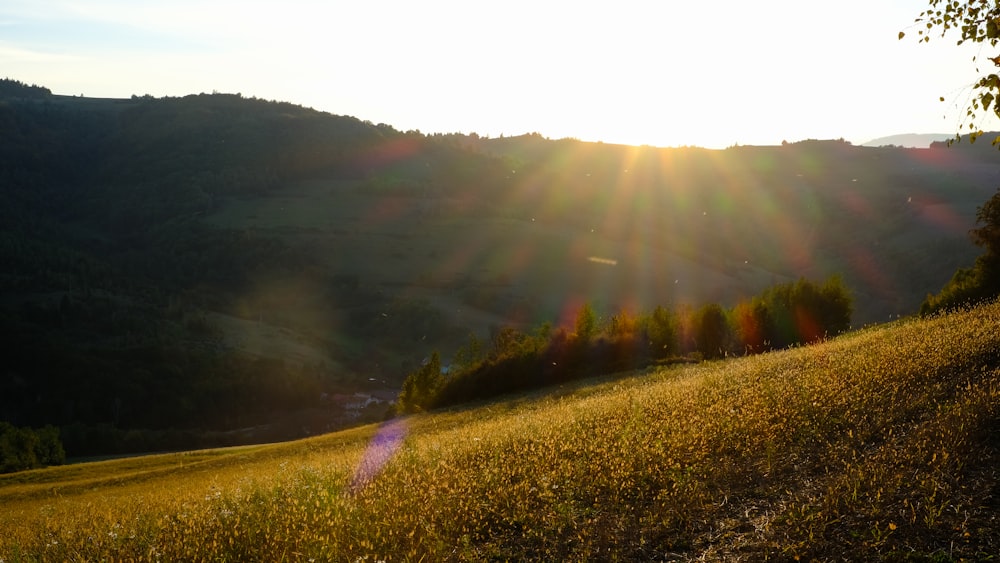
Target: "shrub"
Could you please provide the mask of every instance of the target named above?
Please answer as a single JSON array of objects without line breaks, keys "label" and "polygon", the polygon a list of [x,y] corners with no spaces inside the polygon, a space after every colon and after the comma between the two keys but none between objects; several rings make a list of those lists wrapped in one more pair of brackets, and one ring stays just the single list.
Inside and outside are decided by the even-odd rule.
[{"label": "shrub", "polygon": [[35,468],[48,465],[58,465],[65,462],[65,453],[59,438],[59,430],[51,426],[47,426],[37,431],[29,428],[18,428],[6,422],[0,422],[0,473],[6,473]]}]

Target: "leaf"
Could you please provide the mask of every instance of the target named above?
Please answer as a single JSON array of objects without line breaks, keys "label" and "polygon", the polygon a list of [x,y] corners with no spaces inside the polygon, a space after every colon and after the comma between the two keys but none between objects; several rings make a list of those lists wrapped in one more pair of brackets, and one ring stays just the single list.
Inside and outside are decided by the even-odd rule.
[{"label": "leaf", "polygon": [[898,39],[900,39],[900,40],[904,38],[905,34],[904,32],[900,31],[898,35]]}]

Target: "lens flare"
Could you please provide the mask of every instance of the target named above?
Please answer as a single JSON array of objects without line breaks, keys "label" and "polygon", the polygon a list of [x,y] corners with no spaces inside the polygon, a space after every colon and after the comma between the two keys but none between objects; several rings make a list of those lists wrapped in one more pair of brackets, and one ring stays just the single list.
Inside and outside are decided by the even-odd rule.
[{"label": "lens flare", "polygon": [[380,473],[386,464],[394,455],[402,444],[407,432],[407,419],[394,419],[381,425],[370,442],[353,476],[350,486],[350,490],[355,493],[360,492]]}]

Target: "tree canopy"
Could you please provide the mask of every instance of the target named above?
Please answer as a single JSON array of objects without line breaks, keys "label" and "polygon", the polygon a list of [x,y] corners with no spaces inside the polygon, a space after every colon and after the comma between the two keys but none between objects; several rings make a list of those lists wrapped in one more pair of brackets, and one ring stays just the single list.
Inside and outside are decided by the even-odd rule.
[{"label": "tree canopy", "polygon": [[988,259],[994,262],[1000,261],[1000,189],[990,199],[977,209],[977,224],[982,225],[970,231],[970,236],[975,244],[985,249]]},{"label": "tree canopy", "polygon": [[970,236],[974,243],[984,249],[985,253],[977,258],[973,268],[960,268],[938,295],[928,295],[921,307],[921,314],[928,314],[943,310],[979,303],[1000,296],[1000,188],[990,199],[977,209],[977,228],[970,230]]},{"label": "tree canopy", "polygon": [[[943,38],[954,30],[959,33],[958,46],[967,42],[983,44],[996,48],[1000,38],[1000,4],[993,0],[929,0],[929,7],[918,15],[915,22],[918,26],[917,32],[920,42],[929,42],[932,36],[938,35]],[[971,143],[984,133],[981,127],[981,119],[990,112],[1000,117],[1000,70],[980,76],[973,86],[964,121],[959,127],[956,140],[961,139],[962,129],[967,129]],[[1000,54],[987,58],[995,67],[1000,67]],[[994,145],[1000,144],[1000,136],[993,140]],[[901,31],[898,38],[903,39],[907,33]]]}]

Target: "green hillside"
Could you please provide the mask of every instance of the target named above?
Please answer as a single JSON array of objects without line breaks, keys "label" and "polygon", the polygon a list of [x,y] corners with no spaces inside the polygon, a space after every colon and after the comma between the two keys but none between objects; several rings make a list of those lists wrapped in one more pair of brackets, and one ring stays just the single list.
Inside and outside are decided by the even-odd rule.
[{"label": "green hillside", "polygon": [[726,150],[637,147],[547,139],[537,134],[491,139],[472,134],[427,134],[236,94],[202,94],[173,98],[94,99],[61,95],[0,80],[0,325],[8,352],[0,376],[0,419],[21,427],[59,426],[69,456],[205,447],[291,438],[382,418],[384,402],[359,413],[346,408],[356,393],[382,400],[397,394],[405,377],[436,349],[446,365],[471,332],[484,340],[508,326],[524,332],[545,322],[564,327],[582,303],[590,303],[602,322],[618,312],[719,303],[726,308],[775,284],[840,275],[854,297],[854,328],[916,313],[927,294],[936,292],[978,253],[967,237],[977,209],[996,189],[1000,158],[986,143],[919,149],[856,147],[842,141],[807,140],[774,147],[732,147]]},{"label": "green hillside", "polygon": [[1000,302],[967,311],[862,330],[816,345],[737,359],[619,374],[508,401],[412,417],[286,444],[137,458],[32,471],[0,477],[0,560],[9,561],[124,560],[294,561],[675,560],[849,560],[932,561],[988,560],[1000,551],[997,463],[1000,459]]}]

